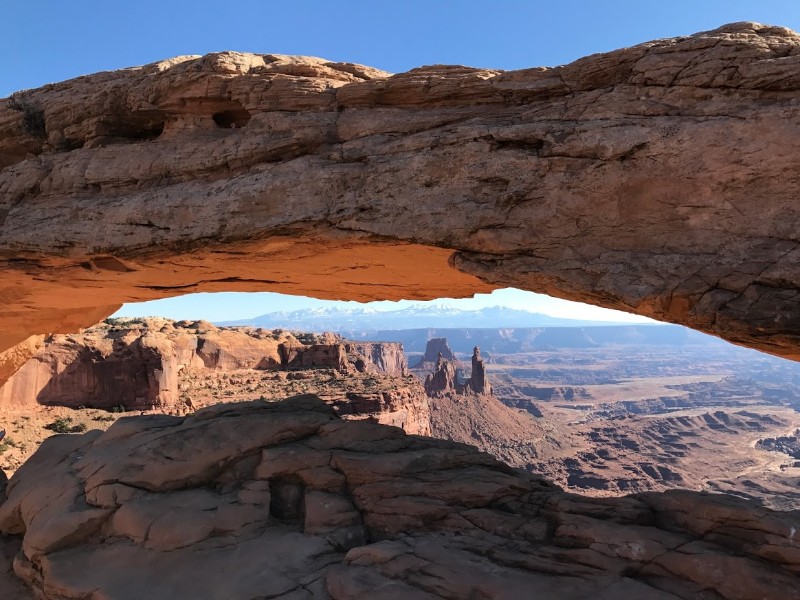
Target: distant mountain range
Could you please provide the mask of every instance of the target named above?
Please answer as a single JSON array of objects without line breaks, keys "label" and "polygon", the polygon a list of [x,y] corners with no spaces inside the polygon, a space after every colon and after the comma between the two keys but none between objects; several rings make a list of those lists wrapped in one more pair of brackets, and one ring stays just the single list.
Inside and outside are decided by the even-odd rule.
[{"label": "distant mountain range", "polygon": [[375,331],[341,330],[342,335],[350,339],[368,341],[385,341],[402,343],[406,353],[415,354],[424,352],[428,340],[435,338],[446,338],[452,350],[458,354],[469,355],[475,345],[479,346],[484,354],[498,354],[521,353],[549,350],[561,350],[618,347],[623,346],[629,347],[658,346],[678,349],[688,347],[729,345],[717,338],[677,325],[622,324],[610,325],[605,324],[601,326],[583,327],[563,327],[481,328],[464,327],[458,328],[428,328],[401,330],[381,330]]},{"label": "distant mountain range", "polygon": [[494,328],[577,327],[607,326],[615,324],[609,322],[568,319],[499,306],[488,307],[476,310],[464,310],[445,305],[416,305],[403,309],[388,311],[381,311],[369,308],[342,308],[334,307],[269,313],[249,319],[219,322],[218,325],[238,326],[247,325],[269,329],[281,328],[290,330],[352,332],[356,331],[399,330],[429,328]]}]

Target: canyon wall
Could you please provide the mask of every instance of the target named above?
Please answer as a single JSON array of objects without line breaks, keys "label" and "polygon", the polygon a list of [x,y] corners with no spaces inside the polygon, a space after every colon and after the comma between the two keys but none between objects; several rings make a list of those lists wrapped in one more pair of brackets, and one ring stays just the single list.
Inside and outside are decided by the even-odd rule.
[{"label": "canyon wall", "polygon": [[[303,383],[303,370],[278,373],[281,345],[295,340],[267,336],[239,358],[224,338],[199,343],[199,332],[95,340],[64,336],[60,352],[45,357],[46,333],[76,331],[113,312],[119,304],[197,291],[262,290],[361,300],[463,295],[509,285],[682,323],[775,354],[800,360],[799,160],[800,36],[784,28],[741,23],[693,36],[652,42],[556,67],[509,72],[439,65],[393,76],[367,67],[308,58],[230,53],[180,58],[28,90],[0,102],[0,303],[0,374],[11,378],[5,400],[41,395],[61,400],[81,382],[109,403],[109,382],[129,379],[132,401],[149,405],[145,381],[164,394],[182,367],[210,371],[260,361],[249,371]],[[181,597],[404,598],[522,597],[583,598],[798,598],[798,515],[771,511],[731,497],[680,492],[585,500],[507,467],[466,445],[414,436],[376,422],[339,420],[328,400],[304,394],[282,403],[219,404],[186,417],[152,415],[118,421],[106,432],[54,436],[7,482],[0,510],[0,590],[23,581],[41,597]],[[351,361],[344,347],[309,355],[330,367],[331,379]],[[383,406],[393,401],[378,390],[352,398],[351,407]],[[135,357],[143,369],[124,368],[124,357]],[[74,377],[48,389],[47,377]],[[111,357],[104,372],[90,366]]]},{"label": "canyon wall", "polygon": [[786,28],[739,23],[687,37],[660,40],[582,59],[565,66],[511,71],[436,65],[392,75],[367,67],[312,58],[230,52],[168,60],[141,67],[92,75],[19,93],[0,101],[0,321],[0,348],[11,348],[35,334],[74,331],[112,313],[120,304],[199,291],[270,291],[359,300],[461,296],[509,285],[680,323],[775,354],[800,359],[798,208],[800,153],[800,36]]},{"label": "canyon wall", "polygon": [[[205,372],[220,372],[224,378],[242,371],[287,371],[315,369],[332,369],[345,376],[356,373],[403,378],[408,374],[401,343],[349,342],[333,334],[294,334],[283,330],[267,331],[262,329],[217,327],[207,322],[175,322],[164,319],[111,320],[77,334],[53,335],[44,340],[0,389],[0,405],[17,407],[36,404],[135,410],[175,410],[182,407],[181,398],[188,398],[189,380],[202,377]],[[398,394],[378,395],[369,404],[373,412],[395,412],[414,403],[414,394],[398,385]],[[345,411],[352,414],[367,414],[352,407]],[[399,424],[396,417],[386,422]]]}]

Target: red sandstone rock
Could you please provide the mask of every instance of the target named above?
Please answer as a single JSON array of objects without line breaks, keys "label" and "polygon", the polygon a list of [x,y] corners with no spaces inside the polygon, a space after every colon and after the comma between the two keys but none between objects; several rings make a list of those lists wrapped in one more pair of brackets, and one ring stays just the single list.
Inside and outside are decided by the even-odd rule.
[{"label": "red sandstone rock", "polygon": [[[538,478],[509,468],[466,445],[406,435],[400,429],[363,421],[342,421],[320,400],[307,395],[278,403],[257,402],[211,407],[186,418],[164,416],[123,418],[104,433],[52,437],[12,478],[0,509],[0,543],[6,563],[21,541],[22,550],[14,560],[14,573],[28,586],[50,600],[93,596],[158,599],[224,597],[232,600],[262,597],[350,599],[357,598],[590,598],[691,599],[709,597],[731,599],[800,598],[796,583],[800,565],[800,547],[795,534],[800,524],[797,515],[761,509],[733,497],[679,491],[613,499],[583,498],[567,494]],[[0,587],[15,584],[9,573],[0,573]]]},{"label": "red sandstone rock", "polygon": [[179,382],[187,371],[201,373],[206,370],[219,371],[333,368],[345,373],[357,371],[381,373],[403,378],[407,368],[401,345],[393,343],[367,343],[345,342],[334,334],[296,336],[288,332],[277,330],[273,332],[249,328],[220,328],[206,322],[174,322],[164,319],[140,319],[101,324],[78,334],[52,336],[32,349],[32,356],[14,363],[19,370],[0,389],[0,403],[7,405],[43,404],[108,408],[122,406],[128,409],[173,408],[179,405]]},{"label": "red sandstone rock", "polygon": [[435,370],[440,355],[445,360],[453,361],[457,367],[460,366],[457,359],[449,345],[446,338],[434,338],[427,341],[424,355],[420,359],[412,368],[429,372]]},{"label": "red sandstone rock", "polygon": [[432,65],[392,76],[371,68],[310,58],[228,52],[199,57],[181,57],[135,68],[92,75],[19,93],[0,102],[0,298],[0,349],[10,348],[34,334],[74,330],[97,321],[123,303],[198,291],[263,290],[354,300],[459,296],[510,285],[633,312],[692,327],[792,359],[800,356],[798,212],[798,92],[800,88],[800,36],[786,28],[737,23],[691,36],[660,40],[581,59],[566,66],[508,71]]},{"label": "red sandstone rock", "polygon": [[[425,376],[424,384],[426,393],[432,397],[439,397],[450,394],[474,394],[491,396],[492,390],[479,349],[476,345],[471,359],[472,369],[470,376],[466,381],[459,381],[459,364],[455,359],[449,360],[440,351],[432,372]],[[426,354],[415,368],[419,369],[429,364],[426,359],[429,350],[440,346],[437,339],[435,344],[428,343]],[[445,340],[442,348],[449,351]]]},{"label": "red sandstone rock", "polygon": [[475,346],[471,360],[472,367],[471,376],[464,386],[468,389],[477,394],[492,395],[492,389],[487,376],[483,360],[480,354],[480,348]]},{"label": "red sandstone rock", "polygon": [[457,380],[457,369],[456,364],[452,361],[446,360],[440,352],[434,371],[426,376],[424,383],[426,394],[431,397],[457,393],[460,386]]}]

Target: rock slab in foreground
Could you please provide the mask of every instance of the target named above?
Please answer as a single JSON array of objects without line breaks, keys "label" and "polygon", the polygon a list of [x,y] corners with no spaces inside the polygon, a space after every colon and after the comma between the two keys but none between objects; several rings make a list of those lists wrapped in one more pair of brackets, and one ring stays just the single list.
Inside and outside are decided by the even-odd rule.
[{"label": "rock slab in foreground", "polygon": [[[121,419],[106,432],[51,437],[11,480],[0,513],[1,547],[7,560],[20,543],[13,570],[41,598],[142,599],[325,599],[542,598],[711,599],[800,598],[799,515],[756,508],[730,497],[678,492],[614,499],[588,499],[566,494],[542,479],[517,472],[466,445],[403,434],[399,429],[367,422],[340,421],[326,404],[313,396],[299,396],[276,404],[257,402],[211,407],[187,417],[137,417]],[[0,585],[18,585],[7,572]]]}]

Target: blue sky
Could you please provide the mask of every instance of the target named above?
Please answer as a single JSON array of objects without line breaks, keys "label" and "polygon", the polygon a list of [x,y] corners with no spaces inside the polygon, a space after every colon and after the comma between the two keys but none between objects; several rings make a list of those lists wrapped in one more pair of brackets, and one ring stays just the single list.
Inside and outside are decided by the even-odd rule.
[{"label": "blue sky", "polygon": [[606,51],[653,39],[689,34],[735,21],[752,20],[800,29],[800,3],[793,0],[677,0],[656,2],[647,0],[579,1],[498,0],[476,1],[399,0],[392,2],[349,0],[302,1],[239,0],[235,2],[172,0],[102,1],[94,0],[4,0],[0,15],[0,98],[19,90],[92,72],[142,64],[173,56],[226,50],[323,56],[327,59],[357,62],[396,72],[424,64],[449,63],[509,69],[562,64],[591,53]]},{"label": "blue sky", "polygon": [[[329,306],[345,308],[364,305],[354,302],[336,302],[271,293],[201,293],[154,301],[127,305],[113,316],[159,316],[176,319],[204,319],[212,321],[222,321],[253,317],[269,312],[290,311]],[[438,299],[431,303],[445,304],[465,309],[477,309],[490,306],[503,306],[561,317],[588,320],[623,322],[654,322],[649,319],[636,315],[558,299],[544,295],[512,289],[501,289],[488,294],[476,294],[474,298],[464,299]],[[394,302],[368,302],[369,307],[379,310],[396,310],[413,305],[426,304],[421,302],[402,301]]]},{"label": "blue sky", "polygon": [[[691,34],[735,21],[750,20],[800,29],[800,2],[793,0],[675,0],[668,2],[617,0],[552,1],[522,0],[463,1],[410,0],[389,2],[352,0],[279,2],[239,0],[235,3],[177,0],[123,2],[88,0],[29,0],[24,2],[4,1],[0,21],[0,98],[15,91],[94,72],[143,64],[174,56],[226,50],[322,56],[331,60],[357,62],[397,73],[424,64],[444,63],[510,69],[563,64],[592,53],[607,51],[657,38]],[[184,318],[236,319],[287,308],[319,305],[319,301],[281,298],[276,295],[200,294],[124,308],[123,314],[157,314]],[[498,303],[564,316],[618,320],[621,316],[521,292],[498,292],[476,299],[475,306]]]}]

